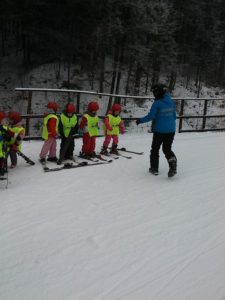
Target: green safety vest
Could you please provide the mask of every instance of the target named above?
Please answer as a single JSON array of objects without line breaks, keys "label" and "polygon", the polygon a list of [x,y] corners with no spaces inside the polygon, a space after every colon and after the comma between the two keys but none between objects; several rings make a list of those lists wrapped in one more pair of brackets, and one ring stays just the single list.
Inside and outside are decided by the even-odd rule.
[{"label": "green safety vest", "polygon": [[57,120],[56,125],[56,131],[58,134],[58,127],[59,121],[58,117],[54,114],[48,114],[48,115],[44,117],[43,127],[42,134],[42,138],[45,140],[49,139],[48,138],[48,133],[47,124],[49,120],[49,119],[54,118]]},{"label": "green safety vest", "polygon": [[[8,144],[9,146],[14,144],[16,142],[16,138],[24,129],[22,126],[17,126],[15,127],[9,127],[9,130],[15,133],[16,133],[16,137],[15,137],[11,138],[10,142],[8,142]],[[21,148],[22,144],[21,142],[19,146],[18,144],[18,150],[22,151],[21,150]]]},{"label": "green safety vest", "polygon": [[91,137],[94,136],[98,136],[99,134],[98,124],[99,118],[97,116],[93,117],[88,114],[85,114],[84,116],[87,120],[87,126],[88,132]]},{"label": "green safety vest", "polygon": [[60,117],[63,127],[64,136],[67,137],[69,136],[71,129],[71,128],[75,127],[75,126],[77,123],[77,116],[75,114],[71,117],[66,116],[63,112],[60,116]]},{"label": "green safety vest", "polygon": [[121,117],[119,116],[113,116],[112,114],[108,114],[107,116],[109,119],[109,124],[112,128],[112,131],[107,130],[107,135],[116,135],[118,136],[120,131],[119,130],[119,125],[121,122]]},{"label": "green safety vest", "polygon": [[[3,151],[4,140],[0,141],[0,158],[4,158],[5,156],[5,151]],[[4,132],[0,130],[0,136],[4,134]],[[7,130],[7,126],[3,126],[4,129]]]}]

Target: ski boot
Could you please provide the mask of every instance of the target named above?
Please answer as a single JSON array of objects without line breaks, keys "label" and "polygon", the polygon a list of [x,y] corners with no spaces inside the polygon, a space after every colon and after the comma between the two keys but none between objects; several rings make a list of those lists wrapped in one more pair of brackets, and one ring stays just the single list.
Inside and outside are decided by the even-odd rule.
[{"label": "ski boot", "polygon": [[104,155],[108,155],[109,154],[107,150],[107,147],[105,146],[103,146],[101,150],[100,154]]},{"label": "ski boot", "polygon": [[119,153],[117,149],[118,145],[112,145],[112,147],[110,153],[112,154],[119,155]]},{"label": "ski boot", "polygon": [[90,153],[89,157],[94,158],[98,157],[97,156],[96,152],[94,151],[91,153]]},{"label": "ski boot", "polygon": [[0,178],[2,176],[3,177],[5,173],[5,172],[4,168],[0,168]]},{"label": "ski boot", "polygon": [[49,157],[48,156],[47,161],[53,162],[57,162],[58,161],[57,157]]},{"label": "ski boot", "polygon": [[46,163],[46,159],[44,158],[40,158],[39,161],[41,163]]},{"label": "ski boot", "polygon": [[173,157],[172,157],[168,160],[169,166],[169,168],[168,177],[172,177],[177,174],[177,160],[175,156]]},{"label": "ski boot", "polygon": [[89,159],[90,159],[90,155],[86,153],[82,152],[80,152],[79,155],[80,158]]}]

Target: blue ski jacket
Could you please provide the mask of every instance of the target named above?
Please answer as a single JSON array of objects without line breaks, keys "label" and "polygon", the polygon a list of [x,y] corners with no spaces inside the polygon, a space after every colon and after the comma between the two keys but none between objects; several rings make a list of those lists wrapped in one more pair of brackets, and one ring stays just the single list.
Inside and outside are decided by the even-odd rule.
[{"label": "blue ski jacket", "polygon": [[148,114],[144,117],[140,118],[140,123],[145,123],[151,121],[152,121],[152,130],[153,132],[164,133],[171,133],[176,131],[176,107],[174,102],[169,94],[170,93],[165,93],[163,97],[160,99],[155,99]]}]

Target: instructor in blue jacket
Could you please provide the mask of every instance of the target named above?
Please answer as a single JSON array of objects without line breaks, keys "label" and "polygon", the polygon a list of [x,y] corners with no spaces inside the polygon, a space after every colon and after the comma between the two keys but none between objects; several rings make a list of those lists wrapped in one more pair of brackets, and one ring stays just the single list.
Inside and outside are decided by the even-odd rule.
[{"label": "instructor in blue jacket", "polygon": [[149,172],[155,175],[158,175],[159,163],[159,151],[162,144],[162,149],[169,164],[169,168],[168,177],[174,176],[177,172],[177,159],[174,153],[171,149],[175,134],[176,128],[176,109],[175,104],[170,95],[167,91],[167,87],[163,84],[156,84],[151,89],[155,98],[148,115],[145,116],[136,120],[137,125],[151,121],[152,121],[152,125],[153,137],[150,155],[150,165]]}]

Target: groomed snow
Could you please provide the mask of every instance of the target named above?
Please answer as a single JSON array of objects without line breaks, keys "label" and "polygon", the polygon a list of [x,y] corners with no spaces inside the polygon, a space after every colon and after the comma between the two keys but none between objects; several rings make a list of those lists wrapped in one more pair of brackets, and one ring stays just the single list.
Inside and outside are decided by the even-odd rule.
[{"label": "groomed snow", "polygon": [[[7,190],[0,189],[0,299],[5,300],[164,300],[225,300],[225,139],[225,133],[196,133],[176,134],[174,150],[178,158],[178,175],[170,180],[167,176],[168,166],[162,152],[160,159],[160,173],[157,177],[148,173],[149,161],[149,151],[152,135],[144,133],[120,136],[120,145],[138,151],[145,151],[143,156],[132,155],[132,160],[120,159],[108,165],[66,170],[58,172],[44,173],[38,162],[33,167],[27,165],[20,157],[18,168],[9,172],[10,183]],[[42,142],[24,142],[23,152],[37,162]],[[99,137],[96,148],[100,149],[103,139]],[[76,154],[80,150],[81,141],[77,140]]]}]

